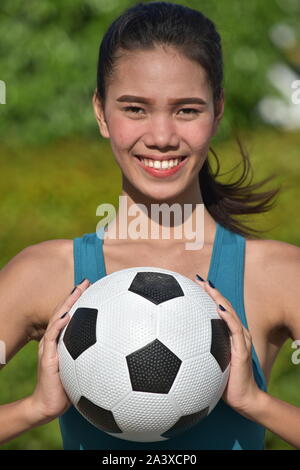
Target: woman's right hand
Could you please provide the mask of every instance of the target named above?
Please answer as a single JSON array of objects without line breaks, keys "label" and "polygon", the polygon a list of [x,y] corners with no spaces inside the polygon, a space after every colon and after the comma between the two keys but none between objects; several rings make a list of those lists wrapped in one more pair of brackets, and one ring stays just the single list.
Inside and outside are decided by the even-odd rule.
[{"label": "woman's right hand", "polygon": [[38,376],[36,388],[30,398],[35,416],[34,420],[40,424],[44,424],[63,414],[69,407],[71,403],[62,385],[59,374],[59,365],[57,349],[57,342],[60,332],[66,325],[70,319],[69,312],[62,318],[62,315],[68,312],[81,295],[91,284],[89,280],[85,278],[76,288],[67,298],[67,299],[56,308],[50,320],[44,335],[39,344],[38,361]]}]

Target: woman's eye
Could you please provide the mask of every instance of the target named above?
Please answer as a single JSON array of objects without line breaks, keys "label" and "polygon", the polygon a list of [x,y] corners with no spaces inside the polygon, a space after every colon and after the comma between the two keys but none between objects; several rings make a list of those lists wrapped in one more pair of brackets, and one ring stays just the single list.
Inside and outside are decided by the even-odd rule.
[{"label": "woman's eye", "polygon": [[[179,111],[185,111],[184,115],[185,114],[192,114],[190,113],[196,114],[201,112],[196,109],[190,108],[183,108]],[[187,112],[188,111],[190,112]]]},{"label": "woman's eye", "polygon": [[[143,108],[138,107],[134,106],[128,106],[124,108],[124,111],[132,112],[132,113],[137,115],[142,113],[138,112],[140,111],[144,111]],[[193,114],[199,114],[200,112],[199,110],[192,108],[183,108],[179,111],[184,111],[183,115],[184,114],[188,115]]]},{"label": "woman's eye", "polygon": [[135,111],[138,110],[142,110],[142,108],[133,106],[127,106],[129,107],[125,107],[124,110],[126,111],[130,111],[134,113],[135,114],[140,114]]}]

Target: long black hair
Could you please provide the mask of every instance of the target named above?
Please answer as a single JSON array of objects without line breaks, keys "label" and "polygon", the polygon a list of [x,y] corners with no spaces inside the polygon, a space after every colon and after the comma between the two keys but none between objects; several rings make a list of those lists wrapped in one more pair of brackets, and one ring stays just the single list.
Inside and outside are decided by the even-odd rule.
[{"label": "long black hair", "polygon": [[[221,39],[213,22],[199,11],[178,4],[163,2],[136,3],[137,4],[125,10],[109,27],[104,36],[100,45],[97,72],[97,97],[104,105],[106,96],[106,91],[112,77],[116,63],[123,51],[146,50],[154,49],[158,45],[167,45],[175,48],[186,57],[200,64],[206,71],[213,94],[214,106],[216,111],[223,89],[223,63]],[[281,188],[258,193],[254,192],[274,177],[270,177],[251,185],[253,174],[249,183],[243,185],[252,169],[248,155],[237,134],[236,137],[242,157],[243,171],[240,177],[234,183],[226,184],[216,181],[220,168],[218,158],[212,147],[208,148],[217,161],[217,171],[213,173],[210,163],[207,157],[199,173],[199,180],[203,201],[208,211],[215,221],[232,231],[248,238],[259,238],[258,234],[263,231],[247,226],[240,220],[235,219],[234,215],[255,214],[269,211],[274,205],[275,199]]]}]

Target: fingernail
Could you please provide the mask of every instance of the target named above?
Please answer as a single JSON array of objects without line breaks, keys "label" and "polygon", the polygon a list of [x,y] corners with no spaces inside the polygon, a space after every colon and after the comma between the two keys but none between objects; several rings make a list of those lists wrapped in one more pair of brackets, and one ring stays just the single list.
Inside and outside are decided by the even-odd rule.
[{"label": "fingernail", "polygon": [[205,281],[200,275],[196,274],[196,279],[202,282],[206,282]]},{"label": "fingernail", "polygon": [[219,307],[222,311],[226,311],[226,309],[220,304],[219,303]]},{"label": "fingernail", "polygon": [[210,287],[215,288],[215,287],[211,281],[209,279],[208,282],[210,286]]},{"label": "fingernail", "polygon": [[67,312],[65,312],[60,318],[62,319],[63,318],[69,313]]},{"label": "fingernail", "polygon": [[83,283],[87,278],[83,278],[80,282],[79,284]]}]

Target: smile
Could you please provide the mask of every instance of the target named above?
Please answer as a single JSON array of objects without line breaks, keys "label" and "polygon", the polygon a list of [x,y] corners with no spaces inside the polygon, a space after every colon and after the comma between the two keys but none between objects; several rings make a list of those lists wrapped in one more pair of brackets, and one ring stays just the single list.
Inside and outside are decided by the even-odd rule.
[{"label": "smile", "polygon": [[176,173],[178,171],[184,166],[188,158],[185,156],[174,159],[162,160],[163,161],[144,158],[137,155],[136,154],[135,159],[141,168],[142,167],[145,171],[153,176],[160,177],[166,177]]}]

